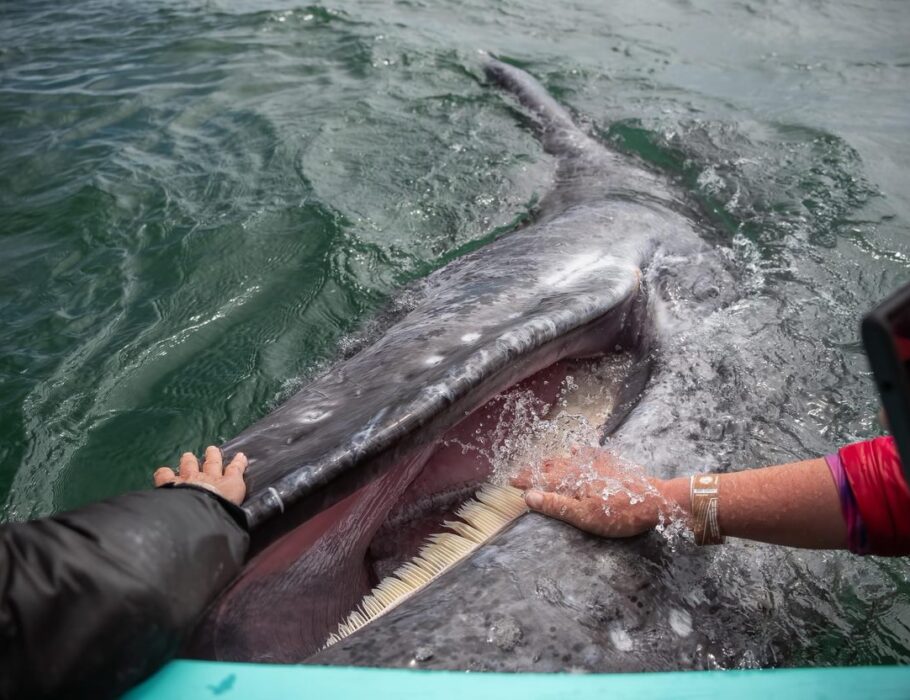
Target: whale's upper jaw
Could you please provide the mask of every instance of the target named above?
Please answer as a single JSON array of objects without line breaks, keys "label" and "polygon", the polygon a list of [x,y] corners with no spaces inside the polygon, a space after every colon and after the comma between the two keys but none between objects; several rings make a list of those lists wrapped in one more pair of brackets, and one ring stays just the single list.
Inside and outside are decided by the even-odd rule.
[{"label": "whale's upper jaw", "polygon": [[[251,495],[243,506],[251,523],[257,523],[298,501],[313,496],[346,474],[393,451],[397,457],[415,439],[427,442],[499,391],[567,355],[610,351],[616,342],[595,329],[612,315],[618,315],[641,290],[637,248],[617,243],[629,212],[601,211],[596,219],[578,217],[569,224],[527,229],[513,234],[438,272],[427,284],[424,300],[372,346],[314,381],[274,412],[225,445],[226,452],[242,450],[250,457],[249,482]],[[613,323],[617,334],[625,323],[619,317]]]}]

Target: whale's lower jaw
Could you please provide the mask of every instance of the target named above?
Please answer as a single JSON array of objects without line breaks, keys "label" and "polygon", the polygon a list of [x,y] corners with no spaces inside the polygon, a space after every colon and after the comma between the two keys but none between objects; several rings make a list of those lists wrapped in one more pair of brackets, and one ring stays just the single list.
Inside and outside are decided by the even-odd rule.
[{"label": "whale's lower jaw", "polygon": [[[473,411],[454,404],[449,415],[452,427],[434,438],[420,431],[402,437],[393,462],[358,469],[360,481],[350,493],[312,515],[288,512],[281,525],[286,533],[259,552],[235,584],[210,611],[187,650],[194,656],[224,660],[298,662],[319,650],[336,625],[378,580],[412,556],[426,535],[439,530],[440,525],[484,480],[507,478],[504,471],[545,451],[560,449],[566,419],[580,420],[595,442],[607,422],[616,423],[617,417],[604,408],[611,405],[626,412],[632,407],[627,383],[640,375],[648,350],[647,298],[640,288],[598,321],[586,325],[517,361],[502,381],[490,384],[486,400]],[[588,408],[566,407],[566,386],[577,386],[581,375],[595,371],[612,376],[609,382],[598,376],[601,395]],[[550,419],[546,445],[527,440],[528,434]]]},{"label": "whale's lower jaw", "polygon": [[[724,639],[712,639],[699,631],[699,621],[692,616],[691,590],[657,576],[665,552],[659,534],[627,540],[605,540],[587,534],[558,521],[531,513],[413,596],[348,637],[304,661],[309,664],[509,672],[634,672],[711,668],[723,655]],[[714,614],[705,603],[696,606],[706,617]]]}]

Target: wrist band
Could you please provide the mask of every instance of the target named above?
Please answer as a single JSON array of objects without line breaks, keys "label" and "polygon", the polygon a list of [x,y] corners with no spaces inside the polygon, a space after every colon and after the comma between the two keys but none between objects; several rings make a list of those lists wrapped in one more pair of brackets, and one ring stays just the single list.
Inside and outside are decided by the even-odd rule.
[{"label": "wrist band", "polygon": [[693,475],[690,479],[690,501],[693,519],[693,528],[696,545],[715,545],[724,543],[724,538],[720,530],[718,519],[719,483],[720,475],[716,474]]}]

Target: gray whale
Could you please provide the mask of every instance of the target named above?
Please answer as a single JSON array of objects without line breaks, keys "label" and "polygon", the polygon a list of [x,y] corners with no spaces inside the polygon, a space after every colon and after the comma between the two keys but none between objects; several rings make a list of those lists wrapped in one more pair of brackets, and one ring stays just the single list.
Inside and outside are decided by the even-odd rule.
[{"label": "gray whale", "polygon": [[[482,432],[483,421],[497,413],[496,396],[521,382],[544,396],[567,371],[565,363],[622,351],[636,358],[620,387],[616,410],[604,429],[613,428],[634,403],[647,378],[652,339],[647,268],[656,254],[697,257],[707,248],[699,235],[699,222],[683,195],[670,181],[584,132],[527,72],[490,58],[484,66],[488,77],[512,94],[531,116],[544,149],[558,159],[555,180],[529,224],[449,264],[429,277],[414,308],[372,345],[320,376],[272,413],[224,445],[226,455],[243,450],[251,460],[248,474],[249,496],[243,507],[253,531],[257,553],[237,582],[213,606],[187,650],[193,656],[231,660],[300,662],[318,650],[329,632],[392,563],[410,557],[419,538],[394,535],[405,514],[431,516],[432,522],[489,475],[490,463],[446,446]],[[348,661],[370,660],[356,653]],[[446,667],[459,667],[453,656]]]},{"label": "gray whale", "polygon": [[430,276],[418,306],[371,347],[311,383],[275,411],[224,445],[225,452],[245,451],[251,460],[248,475],[250,494],[243,507],[254,526],[309,498],[317,503],[313,510],[322,510],[326,488],[348,477],[358,482],[370,480],[389,460],[412,448],[415,441],[427,443],[500,390],[565,357],[592,354],[639,341],[619,336],[643,333],[643,323],[632,324],[627,315],[641,291],[640,273],[658,246],[693,247],[699,242],[685,198],[665,179],[611,150],[578,128],[567,113],[527,73],[492,59],[485,67],[489,76],[516,95],[537,119],[545,151],[560,158],[553,190],[540,202],[534,223],[458,260]]}]

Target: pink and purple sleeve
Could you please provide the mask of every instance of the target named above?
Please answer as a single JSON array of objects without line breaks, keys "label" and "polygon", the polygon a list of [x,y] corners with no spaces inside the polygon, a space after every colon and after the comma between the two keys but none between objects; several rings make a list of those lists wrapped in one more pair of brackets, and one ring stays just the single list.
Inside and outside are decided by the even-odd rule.
[{"label": "pink and purple sleeve", "polygon": [[896,446],[892,437],[882,437],[848,445],[825,458],[838,490],[842,512],[847,529],[847,543],[850,551],[859,554],[873,554],[889,556],[901,556],[910,554],[910,494]]}]

